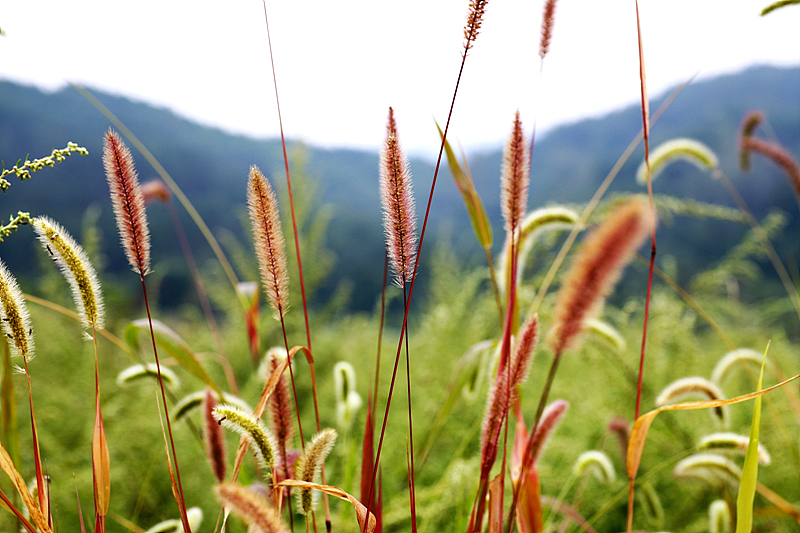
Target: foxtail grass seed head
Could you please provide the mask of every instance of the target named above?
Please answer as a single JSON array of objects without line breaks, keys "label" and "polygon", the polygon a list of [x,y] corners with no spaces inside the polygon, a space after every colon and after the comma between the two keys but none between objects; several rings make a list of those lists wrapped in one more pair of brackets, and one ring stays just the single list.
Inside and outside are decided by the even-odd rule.
[{"label": "foxtail grass seed head", "polygon": [[506,233],[514,234],[519,227],[527,205],[527,200],[529,180],[529,150],[522,126],[519,111],[516,111],[512,131],[504,147],[504,155],[501,178],[501,204]]},{"label": "foxtail grass seed head", "polygon": [[70,286],[81,323],[88,329],[102,329],[104,321],[104,308],[100,285],[93,267],[81,246],[68,234],[64,228],[49,218],[45,216],[34,219],[33,224],[35,230],[41,243],[53,260],[58,266]]},{"label": "foxtail grass seed head", "polygon": [[576,344],[576,339],[583,329],[585,320],[596,314],[619,278],[624,267],[652,230],[655,223],[653,212],[644,200],[633,199],[615,209],[605,221],[587,236],[564,281],[558,297],[554,314],[554,324],[548,335],[548,341],[555,353],[559,354]]},{"label": "foxtail grass seed head", "polygon": [[341,429],[346,431],[350,429],[355,419],[355,414],[363,406],[363,401],[356,389],[356,374],[353,365],[345,361],[340,361],[334,365],[334,383],[336,402],[336,409],[337,423]]},{"label": "foxtail grass seed head", "polygon": [[617,353],[622,353],[626,350],[627,344],[624,338],[619,332],[619,331],[606,322],[595,318],[590,318],[585,321],[585,326],[586,330],[597,336],[614,349]]},{"label": "foxtail grass seed head", "polygon": [[729,352],[724,355],[715,366],[712,372],[711,381],[718,386],[721,387],[726,383],[734,371],[747,365],[753,365],[758,368],[762,365],[762,359],[765,363],[765,367],[769,368],[770,362],[769,358],[764,359],[763,354],[748,348],[741,348]]},{"label": "foxtail grass seed head", "polygon": [[[697,448],[701,450],[706,450],[714,452],[721,452],[730,451],[742,455],[746,454],[749,442],[749,436],[730,432],[720,432],[707,435],[702,438],[698,444]],[[760,441],[757,450],[758,462],[762,465],[766,466],[771,464],[771,456]]]},{"label": "foxtail grass seed head", "polygon": [[709,507],[709,513],[710,533],[731,533],[732,529],[731,526],[732,520],[730,508],[726,500],[714,500]]},{"label": "foxtail grass seed head", "polygon": [[387,243],[387,250],[395,277],[395,283],[401,287],[412,280],[414,270],[417,244],[415,204],[412,191],[412,182],[407,160],[398,142],[396,126],[392,108],[389,108],[386,140],[380,154],[380,190],[382,202],[384,229]]},{"label": "foxtail grass seed head", "polygon": [[251,413],[245,412],[239,408],[231,405],[219,405],[214,408],[213,413],[218,423],[248,439],[250,446],[258,462],[268,476],[272,475],[274,467],[274,452],[276,448],[275,439],[272,433],[261,420],[257,418]]},{"label": "foxtail grass seed head", "polygon": [[[703,170],[709,171],[718,167],[719,161],[715,154],[704,144],[692,139],[678,138],[663,143],[653,150],[650,154],[651,179],[655,180],[662,170],[676,160],[682,160],[690,163]],[[647,163],[643,161],[637,171],[636,178],[638,183],[647,184]]]},{"label": "foxtail grass seed head", "polygon": [[542,61],[548,53],[552,36],[552,30],[554,23],[554,16],[556,4],[556,0],[547,0],[545,3],[543,12],[541,33],[540,48],[539,54]]},{"label": "foxtail grass seed head", "polygon": [[[279,445],[278,452],[281,466],[278,471],[283,471],[287,464],[288,458],[284,456],[284,451],[291,446],[294,435],[292,404],[287,382],[284,372],[280,377],[269,401],[272,426],[276,439]],[[269,371],[265,370],[263,378],[265,382],[287,357],[287,353],[284,347],[274,347],[267,351],[264,362]]]},{"label": "foxtail grass seed head", "polygon": [[[154,363],[145,363],[131,366],[125,369],[118,374],[116,381],[117,385],[122,386],[144,378],[158,379],[159,373],[159,367]],[[161,377],[164,383],[172,388],[176,388],[180,387],[180,381],[175,373],[169,368],[165,366],[160,366]]]},{"label": "foxtail grass seed head", "polygon": [[2,329],[8,339],[14,356],[22,356],[29,361],[34,355],[34,343],[29,313],[16,280],[4,263],[0,259],[0,305],[2,305]]},{"label": "foxtail grass seed head", "polygon": [[[305,453],[298,458],[295,464],[295,478],[302,481],[313,483],[318,475],[327,456],[333,447],[337,437],[336,431],[330,428],[328,428],[315,435],[305,448]],[[301,496],[298,504],[300,513],[308,515],[313,507],[313,500],[311,488],[299,488]]]},{"label": "foxtail grass seed head", "polygon": [[150,238],[145,209],[143,192],[140,187],[132,156],[129,150],[116,132],[109,130],[105,137],[105,141],[103,161],[110,190],[113,207],[122,244],[129,262],[135,272],[145,275],[150,272]]},{"label": "foxtail grass seed head", "polygon": [[275,312],[276,318],[281,318],[288,309],[288,271],[284,240],[279,215],[277,198],[270,183],[256,166],[251,166],[249,175],[247,196],[249,211],[255,243],[255,248],[265,292]]},{"label": "foxtail grass seed head", "polygon": [[[673,404],[688,398],[700,396],[708,400],[718,400],[725,399],[724,395],[717,385],[707,379],[700,377],[687,377],[676,380],[669,385],[660,393],[656,399],[656,405],[660,407],[669,404]],[[713,415],[724,425],[727,419],[725,406],[713,408]]]},{"label": "foxtail grass seed head", "polygon": [[480,31],[488,0],[470,0],[467,22],[464,29],[464,35],[465,41],[463,54],[466,55],[473,45]]},{"label": "foxtail grass seed head", "polygon": [[595,450],[590,450],[580,454],[573,468],[573,472],[580,477],[587,470],[593,474],[597,479],[606,484],[613,483],[616,479],[616,473],[613,465],[607,455],[601,451]]},{"label": "foxtail grass seed head", "polygon": [[673,474],[677,477],[693,477],[704,480],[715,485],[720,481],[731,483],[734,486],[738,484],[742,474],[741,469],[729,459],[720,455],[711,453],[698,453],[690,456],[677,463],[673,470]]},{"label": "foxtail grass seed head", "polygon": [[217,405],[217,401],[214,392],[210,389],[206,389],[203,403],[203,437],[206,453],[209,460],[215,477],[219,483],[224,482],[226,475],[226,455],[225,438],[221,426],[214,415],[214,410]]},{"label": "foxtail grass seed head", "polygon": [[142,184],[142,191],[145,203],[150,203],[155,201],[160,202],[165,204],[170,202],[171,198],[171,192],[165,183],[159,179],[154,179]]},{"label": "foxtail grass seed head", "polygon": [[750,170],[750,151],[746,147],[746,139],[752,137],[756,129],[764,120],[764,115],[758,111],[751,111],[745,116],[740,129],[739,145],[740,165],[741,170],[746,171]]},{"label": "foxtail grass seed head", "polygon": [[534,441],[533,449],[535,450],[531,464],[536,464],[544,451],[549,440],[564,417],[569,407],[569,402],[562,400],[556,400],[548,405],[543,412],[539,423],[532,438]]},{"label": "foxtail grass seed head", "polygon": [[741,143],[742,147],[742,151],[755,152],[765,156],[782,169],[786,175],[800,201],[800,164],[779,144],[766,141],[753,137],[744,137]]},{"label": "foxtail grass seed head", "polygon": [[280,517],[271,506],[268,501],[247,488],[236,484],[223,484],[215,487],[216,496],[226,509],[245,522],[249,527],[249,531],[261,533],[288,533],[288,529],[282,521]]},{"label": "foxtail grass seed head", "polygon": [[[180,399],[175,405],[171,412],[172,417],[174,422],[178,422],[183,419],[196,410],[200,408],[205,397],[205,391],[201,390],[187,395]],[[246,413],[250,413],[254,412],[253,408],[240,398],[231,394],[223,392],[221,396],[214,391],[215,400],[234,406]],[[161,367],[163,377],[165,366]]]}]

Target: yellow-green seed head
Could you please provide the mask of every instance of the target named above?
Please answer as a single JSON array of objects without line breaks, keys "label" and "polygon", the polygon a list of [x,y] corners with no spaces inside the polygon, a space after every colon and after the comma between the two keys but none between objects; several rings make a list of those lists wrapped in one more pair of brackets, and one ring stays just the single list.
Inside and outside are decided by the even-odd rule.
[{"label": "yellow-green seed head", "polygon": [[272,475],[274,464],[274,451],[276,447],[275,439],[272,433],[261,420],[237,407],[230,405],[218,405],[214,410],[214,415],[223,426],[241,435],[249,440],[251,448],[259,463],[268,475]]},{"label": "yellow-green seed head", "polygon": [[11,346],[13,355],[22,356],[29,360],[34,356],[34,345],[29,313],[16,280],[4,263],[0,260],[0,304],[2,308],[2,328]]},{"label": "yellow-green seed head", "polygon": [[88,329],[99,329],[103,327],[104,317],[104,307],[99,283],[94,269],[82,248],[66,231],[62,226],[47,217],[37,217],[32,223],[41,243],[56,264],[70,285],[76,307],[82,324]]},{"label": "yellow-green seed head", "polygon": [[[683,160],[693,164],[702,170],[711,170],[717,167],[719,162],[715,154],[705,145],[693,139],[677,138],[663,143],[653,150],[650,155],[651,179],[655,179],[664,168],[675,160]],[[639,184],[647,184],[647,168],[644,161],[637,171],[636,179]]]}]

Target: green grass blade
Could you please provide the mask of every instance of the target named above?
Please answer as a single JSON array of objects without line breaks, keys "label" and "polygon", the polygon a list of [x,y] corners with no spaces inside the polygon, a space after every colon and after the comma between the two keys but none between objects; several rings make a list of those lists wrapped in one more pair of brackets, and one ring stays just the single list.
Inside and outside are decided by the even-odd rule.
[{"label": "green grass blade", "polygon": [[[213,379],[199,362],[187,343],[174,331],[158,320],[153,320],[152,323],[156,344],[174,358],[188,371],[219,394],[223,393]],[[126,327],[124,335],[126,341],[137,353],[140,349],[140,335],[149,335],[150,327],[147,318],[133,321]]]},{"label": "green grass blade", "polygon": [[[491,226],[482,202],[476,190],[471,176],[468,169],[465,171],[459,163],[448,141],[444,139],[444,146],[450,171],[454,178],[456,185],[463,197],[475,233],[479,243],[486,249],[490,249],[493,241]],[[443,133],[437,122],[437,128],[441,137],[443,138]]]},{"label": "green grass blade", "polygon": [[[757,486],[759,433],[762,397],[756,397],[750,434],[737,501],[737,516],[736,533],[750,533],[752,529],[753,513],[753,504]],[[764,366],[769,345],[768,344],[762,363],[758,381],[757,389],[761,391]]]}]

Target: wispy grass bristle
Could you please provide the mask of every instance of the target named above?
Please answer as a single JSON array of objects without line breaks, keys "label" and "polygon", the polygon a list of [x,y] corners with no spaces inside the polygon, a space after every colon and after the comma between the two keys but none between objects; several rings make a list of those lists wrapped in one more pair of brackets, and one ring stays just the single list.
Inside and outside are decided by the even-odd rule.
[{"label": "wispy grass bristle", "polygon": [[2,330],[8,338],[13,356],[22,356],[28,361],[33,358],[35,351],[30,316],[18,284],[15,278],[2,260],[0,260],[0,303],[2,307]]},{"label": "wispy grass bristle", "polygon": [[[749,436],[736,434],[731,432],[719,432],[704,436],[699,442],[697,446],[701,450],[708,450],[716,452],[733,451],[743,455],[747,452],[747,448],[749,443]],[[767,465],[771,464],[771,456],[760,441],[757,448],[758,462],[762,465]]]},{"label": "wispy grass bristle", "polygon": [[266,476],[272,476],[275,465],[275,453],[276,445],[274,436],[261,420],[237,407],[223,404],[214,408],[214,416],[219,423],[246,438],[259,464],[264,470]]},{"label": "wispy grass bristle", "polygon": [[[686,161],[704,170],[711,170],[719,166],[718,156],[704,144],[696,140],[685,138],[678,138],[663,143],[650,152],[651,179],[654,179],[671,163],[678,160]],[[641,184],[647,184],[647,167],[644,161],[638,168],[636,176],[637,182]]]},{"label": "wispy grass bristle", "polygon": [[616,479],[616,473],[613,465],[607,455],[601,451],[595,450],[590,450],[580,454],[573,468],[573,472],[577,475],[582,475],[585,471],[589,470],[597,479],[606,484],[613,483]]},{"label": "wispy grass bristle", "polygon": [[269,502],[254,492],[240,485],[234,484],[217,485],[214,490],[220,502],[236,516],[243,520],[249,526],[249,530],[260,533],[288,533],[288,529],[279,516],[270,505]]},{"label": "wispy grass bristle", "polygon": [[513,124],[512,131],[504,147],[502,171],[501,176],[501,206],[506,232],[513,235],[520,226],[522,218],[526,210],[529,181],[529,147],[523,130],[519,111],[516,111]]},{"label": "wispy grass bristle", "polygon": [[[295,464],[295,478],[302,481],[313,483],[319,474],[325,460],[335,443],[337,436],[336,430],[328,428],[316,434],[306,446],[305,451],[297,460]],[[310,513],[313,507],[313,501],[312,490],[309,488],[300,488],[301,497],[298,502],[299,512],[306,515]]]},{"label": "wispy grass bristle", "polygon": [[639,199],[633,199],[615,209],[609,218],[587,236],[578,255],[566,276],[558,296],[554,317],[554,323],[548,335],[548,340],[555,353],[560,354],[566,349],[575,345],[577,337],[584,328],[585,321],[596,313],[620,276],[622,270],[632,255],[651,231],[655,222],[653,214],[647,203]]},{"label": "wispy grass bristle", "polygon": [[265,292],[275,312],[276,318],[281,318],[288,309],[289,302],[288,297],[289,280],[284,238],[281,228],[277,198],[270,183],[255,165],[250,168],[247,190],[247,198],[258,263]]},{"label": "wispy grass bristle", "polygon": [[33,226],[41,243],[58,266],[70,286],[73,297],[81,323],[89,330],[103,328],[104,322],[104,306],[99,282],[95,271],[83,249],[67,232],[64,228],[50,218],[42,216],[34,219]]},{"label": "wispy grass bristle", "polygon": [[124,250],[129,263],[135,272],[145,276],[150,270],[150,238],[143,196],[139,183],[132,156],[129,150],[116,132],[109,130],[105,137],[103,160],[117,224]]},{"label": "wispy grass bristle", "polygon": [[390,106],[387,127],[387,136],[380,155],[380,190],[382,203],[384,230],[387,250],[395,277],[395,284],[401,287],[413,277],[417,245],[415,203],[412,191],[411,175],[406,157],[399,144],[393,110]]}]

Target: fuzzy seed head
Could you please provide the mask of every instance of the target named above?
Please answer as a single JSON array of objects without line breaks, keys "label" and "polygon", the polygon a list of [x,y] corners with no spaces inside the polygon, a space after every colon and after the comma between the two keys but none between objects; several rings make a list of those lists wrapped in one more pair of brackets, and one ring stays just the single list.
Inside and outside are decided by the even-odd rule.
[{"label": "fuzzy seed head", "polygon": [[284,315],[288,308],[288,269],[285,248],[285,244],[280,222],[277,198],[270,183],[256,166],[251,166],[249,175],[247,197],[250,217],[255,244],[255,248],[265,292],[275,312],[275,317],[279,319]]},{"label": "fuzzy seed head", "polygon": [[[716,400],[725,399],[724,395],[717,385],[709,380],[702,377],[687,377],[676,380],[669,385],[660,393],[656,399],[656,405],[661,406],[672,404],[691,397],[695,397],[699,396],[709,400]],[[725,406],[714,408],[713,414],[723,425],[727,419]]]},{"label": "fuzzy seed head", "polygon": [[288,530],[279,516],[267,501],[253,491],[236,484],[224,484],[216,486],[214,490],[220,502],[235,515],[247,523],[251,531],[262,533],[287,533]]},{"label": "fuzzy seed head", "polygon": [[34,228],[40,241],[59,268],[70,286],[74,301],[82,324],[88,329],[99,329],[103,327],[104,317],[104,306],[100,286],[95,271],[83,249],[66,231],[63,227],[47,217],[37,217],[33,223]]},{"label": "fuzzy seed head", "polygon": [[655,221],[653,214],[646,202],[635,198],[614,210],[613,214],[588,236],[566,277],[558,296],[554,317],[554,324],[548,335],[548,340],[555,353],[560,354],[566,349],[575,345],[578,334],[584,329],[584,320],[595,315],[619,278],[623,268],[653,228]]},{"label": "fuzzy seed head", "polygon": [[554,15],[556,4],[556,0],[546,0],[543,13],[541,33],[540,48],[539,54],[542,61],[548,53],[552,36],[552,30],[554,23]]},{"label": "fuzzy seed head", "polygon": [[106,133],[103,160],[117,224],[122,244],[129,262],[135,272],[145,275],[150,272],[150,237],[148,228],[143,194],[140,187],[132,156],[129,150],[116,132],[110,130]]},{"label": "fuzzy seed head", "polygon": [[463,55],[466,55],[473,45],[480,31],[488,0],[470,0],[467,22],[465,26],[464,33],[465,42]]},{"label": "fuzzy seed head", "polygon": [[[285,375],[281,375],[269,401],[272,425],[278,445],[279,462],[282,470],[287,468],[288,459],[285,455],[286,449],[291,446],[294,433],[292,415],[292,404]],[[277,347],[269,350],[264,358],[270,367],[267,375],[271,375],[286,358],[287,354],[285,348]]]},{"label": "fuzzy seed head", "polygon": [[576,475],[580,475],[588,469],[597,479],[606,484],[612,483],[616,480],[616,475],[614,467],[611,461],[607,455],[601,451],[595,450],[592,450],[581,453],[573,467],[573,471]]},{"label": "fuzzy seed head", "polygon": [[4,263],[0,259],[0,305],[2,305],[2,329],[8,339],[14,356],[22,356],[29,361],[34,356],[34,344],[29,313],[16,280]]},{"label": "fuzzy seed head", "polygon": [[800,201],[800,164],[783,147],[776,143],[769,142],[755,137],[744,137],[741,141],[741,149],[743,153],[756,152],[766,157],[783,170]]},{"label": "fuzzy seed head", "polygon": [[271,475],[274,468],[274,452],[276,448],[275,439],[272,433],[261,420],[237,407],[230,405],[218,405],[213,410],[213,414],[218,423],[248,439],[250,446],[260,465],[265,471],[267,475]]},{"label": "fuzzy seed head", "polygon": [[715,484],[720,481],[726,481],[735,486],[739,483],[742,473],[741,469],[729,459],[720,455],[709,453],[696,453],[678,462],[674,468],[673,473],[676,477],[694,477],[702,479]]},{"label": "fuzzy seed head", "polygon": [[[716,452],[730,451],[744,455],[747,451],[750,439],[749,436],[730,432],[719,432],[707,435],[702,438],[698,444],[697,448],[703,450],[708,450]],[[771,464],[771,456],[760,441],[757,448],[757,455],[759,463],[766,466]]]},{"label": "fuzzy seed head", "polygon": [[[668,165],[677,160],[682,160],[692,164],[702,170],[710,171],[719,166],[719,160],[713,151],[704,144],[693,139],[683,138],[678,138],[663,143],[653,150],[650,155],[651,179],[655,179]],[[644,160],[637,170],[636,179],[639,184],[647,184],[647,166]]]},{"label": "fuzzy seed head", "polygon": [[[298,458],[295,464],[295,478],[302,481],[313,483],[318,475],[327,456],[333,447],[337,437],[336,431],[330,428],[328,428],[315,435],[312,439],[306,446],[305,453]],[[308,514],[312,509],[313,505],[313,501],[311,489],[307,488],[300,488],[301,497],[299,503],[299,511],[304,514]]]},{"label": "fuzzy seed head", "polygon": [[203,437],[207,456],[211,464],[213,472],[217,481],[221,483],[225,480],[226,474],[226,455],[225,440],[221,426],[214,415],[214,410],[217,404],[217,402],[214,392],[210,389],[206,389],[203,403]]},{"label": "fuzzy seed head", "polygon": [[142,184],[142,191],[145,203],[150,203],[155,201],[163,203],[169,203],[171,199],[171,192],[165,183],[159,179],[154,179]]},{"label": "fuzzy seed head", "polygon": [[519,227],[526,209],[529,181],[529,150],[522,126],[519,111],[516,111],[511,134],[504,148],[504,157],[501,178],[501,203],[506,232],[513,235]]},{"label": "fuzzy seed head", "polygon": [[414,270],[417,244],[415,204],[412,192],[411,176],[408,167],[408,162],[398,142],[395,122],[392,108],[390,108],[387,129],[387,138],[381,151],[380,164],[380,190],[382,202],[384,228],[387,244],[387,250],[395,276],[395,283],[401,287],[412,279]]}]

